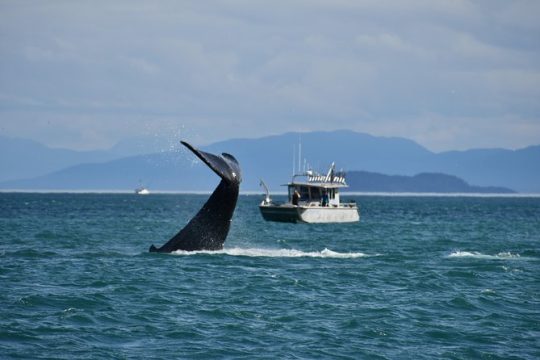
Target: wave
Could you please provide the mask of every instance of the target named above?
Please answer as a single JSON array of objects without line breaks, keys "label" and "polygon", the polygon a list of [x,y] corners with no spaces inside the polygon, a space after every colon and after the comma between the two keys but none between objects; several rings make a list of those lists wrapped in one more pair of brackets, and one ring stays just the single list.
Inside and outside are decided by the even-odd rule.
[{"label": "wave", "polygon": [[499,260],[517,259],[521,258],[519,254],[513,254],[509,252],[501,252],[495,255],[489,255],[478,252],[460,251],[456,251],[448,255],[448,257],[453,258],[474,258],[478,259]]},{"label": "wave", "polygon": [[292,249],[273,249],[251,248],[232,248],[216,251],[184,251],[180,250],[172,252],[173,255],[195,255],[199,254],[218,255],[242,256],[253,257],[271,257],[294,258],[302,257],[323,258],[357,258],[369,256],[361,252],[347,252],[349,253],[336,252],[326,248],[321,251],[308,252]]}]

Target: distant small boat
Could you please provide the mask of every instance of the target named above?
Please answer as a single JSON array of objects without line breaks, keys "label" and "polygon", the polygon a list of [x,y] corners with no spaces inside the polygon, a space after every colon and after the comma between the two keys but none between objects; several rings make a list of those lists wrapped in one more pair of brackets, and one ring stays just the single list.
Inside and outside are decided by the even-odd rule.
[{"label": "distant small boat", "polygon": [[339,189],[347,187],[344,173],[336,173],[334,164],[332,164],[326,176],[318,174],[310,170],[302,174],[294,175],[291,182],[285,185],[288,187],[288,201],[284,203],[273,202],[269,194],[268,189],[261,179],[261,184],[265,190],[266,194],[264,199],[259,206],[263,218],[267,221],[285,222],[322,223],[338,223],[355,222],[359,221],[359,214],[356,202],[341,203],[340,198]]},{"label": "distant small boat", "polygon": [[147,188],[143,187],[140,187],[135,189],[135,194],[140,195],[146,195],[150,194],[149,190]]}]

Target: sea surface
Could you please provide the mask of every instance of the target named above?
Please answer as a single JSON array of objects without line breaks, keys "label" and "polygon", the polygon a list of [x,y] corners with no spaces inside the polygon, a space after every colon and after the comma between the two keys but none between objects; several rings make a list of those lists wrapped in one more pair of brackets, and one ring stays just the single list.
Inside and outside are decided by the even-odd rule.
[{"label": "sea surface", "polygon": [[486,197],[344,196],[357,201],[361,210],[361,221],[353,224],[289,224],[264,222],[257,208],[262,196],[241,195],[224,251],[164,254],[148,253],[150,244],[162,245],[191,219],[209,195],[163,194],[140,196],[129,194],[68,194],[0,193],[0,358],[5,359],[371,359],[540,359],[540,197]]}]

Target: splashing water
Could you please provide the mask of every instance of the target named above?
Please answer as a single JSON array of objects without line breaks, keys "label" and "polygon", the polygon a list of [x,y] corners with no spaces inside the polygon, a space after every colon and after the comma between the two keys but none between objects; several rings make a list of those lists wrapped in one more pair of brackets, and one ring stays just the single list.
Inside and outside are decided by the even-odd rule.
[{"label": "splashing water", "polygon": [[518,254],[513,254],[509,252],[501,252],[496,255],[489,255],[478,252],[460,251],[455,251],[448,255],[448,257],[453,258],[473,258],[482,259],[497,260],[518,259],[522,257]]},{"label": "splashing water", "polygon": [[292,249],[273,249],[251,248],[231,248],[218,251],[191,251],[191,252],[179,250],[171,253],[175,255],[196,255],[200,254],[213,255],[226,255],[235,256],[258,257],[270,257],[297,258],[301,257],[324,258],[340,258],[345,259],[365,257],[370,256],[361,252],[352,252],[346,253],[336,252],[326,248],[321,251],[308,252]]}]

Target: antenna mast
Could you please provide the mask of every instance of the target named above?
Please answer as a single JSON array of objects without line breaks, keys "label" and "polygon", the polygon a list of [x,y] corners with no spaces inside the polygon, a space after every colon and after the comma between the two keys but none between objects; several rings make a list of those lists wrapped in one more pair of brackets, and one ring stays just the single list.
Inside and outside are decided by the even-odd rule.
[{"label": "antenna mast", "polygon": [[296,175],[295,174],[295,163],[296,165],[295,155],[296,147],[293,143],[293,159],[292,176]]},{"label": "antenna mast", "polygon": [[302,167],[301,163],[302,165],[301,154],[301,141],[299,137],[299,147],[298,164],[298,171],[300,172],[302,171]]}]

